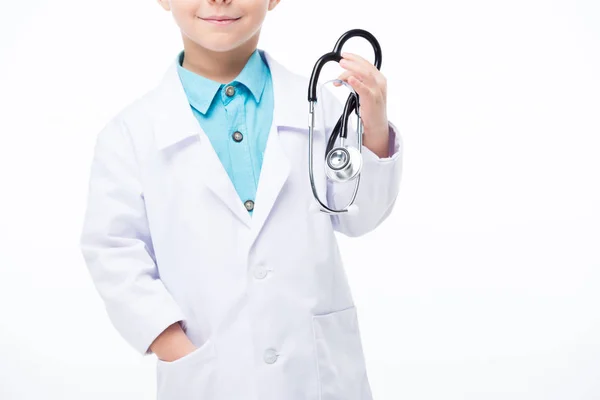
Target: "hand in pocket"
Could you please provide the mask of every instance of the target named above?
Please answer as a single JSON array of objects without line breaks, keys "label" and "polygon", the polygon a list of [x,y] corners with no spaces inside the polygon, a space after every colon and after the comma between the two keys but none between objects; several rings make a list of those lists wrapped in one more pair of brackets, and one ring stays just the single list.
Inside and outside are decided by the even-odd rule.
[{"label": "hand in pocket", "polygon": [[197,350],[198,348],[190,342],[188,343],[184,343],[180,345],[179,344],[165,355],[161,358],[159,356],[159,360],[166,362],[173,362],[181,359],[187,356]]},{"label": "hand in pocket", "polygon": [[165,329],[154,341],[150,347],[151,351],[157,356],[159,360],[166,362],[172,362],[184,357],[197,349],[195,345],[189,339],[179,323],[174,323]]}]

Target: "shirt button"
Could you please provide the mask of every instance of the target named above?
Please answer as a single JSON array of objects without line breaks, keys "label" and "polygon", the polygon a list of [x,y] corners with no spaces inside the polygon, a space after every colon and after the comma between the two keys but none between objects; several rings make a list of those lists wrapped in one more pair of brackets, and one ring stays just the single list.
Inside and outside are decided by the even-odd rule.
[{"label": "shirt button", "polygon": [[235,87],[230,85],[226,87],[225,91],[226,95],[230,97],[234,95],[235,93]]},{"label": "shirt button", "polygon": [[278,354],[275,349],[267,349],[264,354],[264,360],[266,363],[271,364],[275,363],[278,357]]},{"label": "shirt button", "polygon": [[260,265],[256,267],[254,273],[255,278],[260,279],[264,279],[266,276],[268,272],[266,267],[264,265]]},{"label": "shirt button", "polygon": [[248,211],[252,211],[254,207],[254,202],[252,200],[248,200],[243,203]]},{"label": "shirt button", "polygon": [[243,136],[241,132],[237,131],[235,132],[234,132],[232,136],[234,141],[239,142],[241,142],[243,138]]}]

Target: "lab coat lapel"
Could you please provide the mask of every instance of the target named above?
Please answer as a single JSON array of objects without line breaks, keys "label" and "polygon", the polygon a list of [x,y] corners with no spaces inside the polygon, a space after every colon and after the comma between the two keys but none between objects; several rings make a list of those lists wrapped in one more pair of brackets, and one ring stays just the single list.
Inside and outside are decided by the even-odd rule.
[{"label": "lab coat lapel", "polygon": [[194,115],[178,75],[176,60],[168,69],[161,83],[157,88],[155,99],[156,103],[154,119],[154,128],[156,144],[159,150],[166,152],[178,152],[190,142],[199,141],[199,145],[195,147],[198,152],[197,156],[191,158],[191,165],[186,165],[186,184],[197,185],[201,180],[215,195],[237,218],[249,228],[251,224],[251,218],[205,132]]},{"label": "lab coat lapel", "polygon": [[308,132],[307,113],[301,113],[302,109],[308,111],[308,102],[301,96],[307,88],[299,87],[299,76],[295,75],[271,56],[268,52],[261,50],[265,55],[272,76],[274,97],[273,123],[270,130],[262,165],[257,191],[255,206],[252,218],[252,232],[250,240],[251,246],[258,236],[274,206],[290,174],[290,159],[286,153],[286,132],[286,128],[304,129]]},{"label": "lab coat lapel", "polygon": [[155,99],[156,103],[154,119],[155,138],[158,149],[162,151],[179,151],[188,141],[199,140],[199,153],[187,170],[189,184],[194,184],[201,179],[220,201],[224,203],[239,220],[251,229],[251,242],[255,240],[265,223],[290,173],[290,161],[286,153],[280,132],[282,127],[303,128],[307,131],[307,115],[299,112],[301,105],[305,102],[301,96],[307,88],[299,87],[298,77],[274,59],[268,52],[263,51],[270,69],[273,81],[274,99],[273,121],[269,133],[264,154],[255,201],[255,205],[252,216],[250,216],[208,138],[193,114],[178,75],[176,61],[172,63],[156,91]]},{"label": "lab coat lapel", "polygon": [[280,122],[277,118],[277,112],[275,111],[273,123],[270,130],[266,146],[258,184],[254,209],[252,219],[252,229],[251,242],[253,242],[258,235],[275,203],[277,198],[289,176],[290,168],[290,163],[284,151],[279,131]]}]

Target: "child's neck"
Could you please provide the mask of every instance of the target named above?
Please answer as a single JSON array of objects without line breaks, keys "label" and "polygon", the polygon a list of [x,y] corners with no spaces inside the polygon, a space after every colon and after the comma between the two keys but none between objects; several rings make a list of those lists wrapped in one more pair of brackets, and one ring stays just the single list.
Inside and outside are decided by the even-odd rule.
[{"label": "child's neck", "polygon": [[217,82],[225,84],[230,82],[236,78],[242,70],[250,57],[257,47],[258,38],[252,38],[239,47],[227,52],[217,52],[204,48],[193,42],[184,36],[184,58],[182,66],[187,69],[200,75]]}]

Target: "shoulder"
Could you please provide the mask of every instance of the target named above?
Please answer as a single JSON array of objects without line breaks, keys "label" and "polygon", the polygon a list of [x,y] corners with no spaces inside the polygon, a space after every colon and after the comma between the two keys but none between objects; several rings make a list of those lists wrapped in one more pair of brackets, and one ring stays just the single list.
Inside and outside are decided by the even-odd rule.
[{"label": "shoulder", "polygon": [[159,92],[160,82],[141,93],[136,97],[131,98],[107,121],[103,127],[97,134],[98,151],[104,151],[108,154],[111,153],[129,151],[148,148],[153,139],[154,126],[156,119],[157,111],[160,107],[157,100],[160,96]]},{"label": "shoulder", "polygon": [[263,49],[260,49],[259,51],[270,71],[272,79],[278,82],[282,82],[283,85],[290,89],[301,88],[307,87],[309,80],[309,75],[295,71],[288,67],[278,56],[273,53]]},{"label": "shoulder", "polygon": [[138,97],[134,98],[120,110],[116,116],[119,119],[126,125],[134,125],[142,123],[145,121],[149,122],[159,107],[158,101],[158,87],[154,87],[139,95]]},{"label": "shoulder", "polygon": [[161,104],[161,98],[163,98],[162,103],[165,103],[165,82],[167,74],[165,74],[156,84],[145,91],[130,99],[112,118],[111,124],[120,126],[127,134],[134,136],[132,139],[137,140],[141,139],[134,137],[142,135],[142,139],[152,132],[152,128],[156,121],[161,109],[164,109],[165,104]]}]

